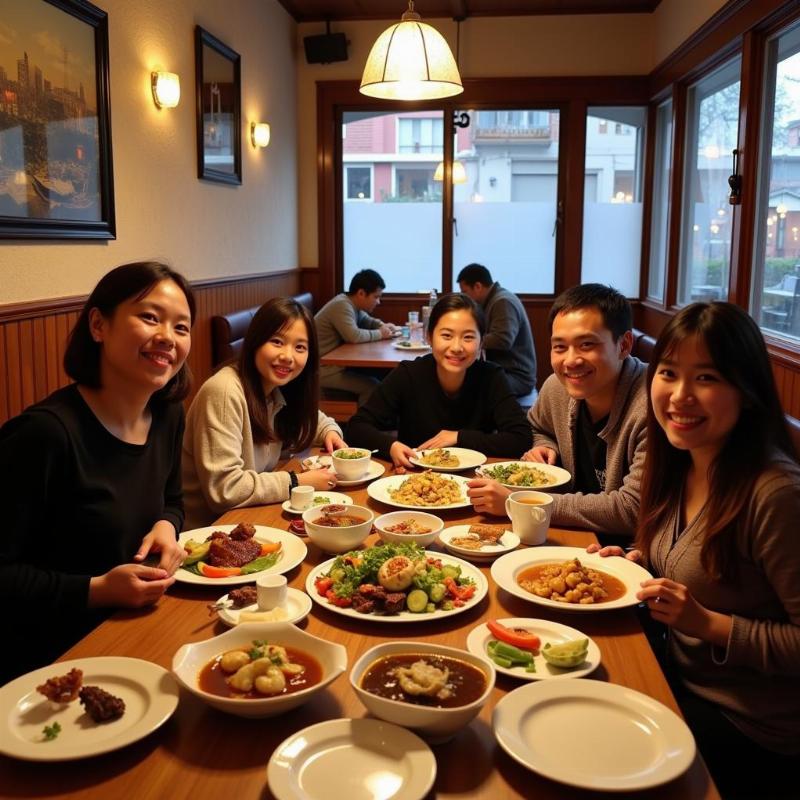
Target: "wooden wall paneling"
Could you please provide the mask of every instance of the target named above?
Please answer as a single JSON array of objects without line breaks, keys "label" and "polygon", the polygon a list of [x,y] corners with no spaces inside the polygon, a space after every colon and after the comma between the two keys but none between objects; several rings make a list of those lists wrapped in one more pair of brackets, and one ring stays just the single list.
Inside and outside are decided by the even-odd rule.
[{"label": "wooden wall paneling", "polygon": [[32,319],[32,328],[33,342],[31,366],[33,371],[34,395],[38,397],[47,394],[47,344],[45,336],[45,318]]},{"label": "wooden wall paneling", "polygon": [[12,323],[7,327],[5,340],[7,360],[7,408],[9,416],[17,414],[22,408],[22,396],[21,385],[22,377],[20,359],[19,330],[18,323]]},{"label": "wooden wall paneling", "polygon": [[10,416],[8,412],[9,404],[8,394],[9,380],[9,366],[7,362],[7,349],[5,343],[5,326],[0,325],[0,422],[4,421]]}]

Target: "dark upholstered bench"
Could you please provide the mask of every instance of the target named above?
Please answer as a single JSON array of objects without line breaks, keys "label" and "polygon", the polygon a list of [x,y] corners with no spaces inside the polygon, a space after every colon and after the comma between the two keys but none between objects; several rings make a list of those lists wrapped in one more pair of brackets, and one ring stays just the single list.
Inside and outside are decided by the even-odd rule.
[{"label": "dark upholstered bench", "polygon": [[632,350],[632,355],[638,358],[645,363],[649,363],[656,343],[656,339],[640,330],[634,328],[632,331],[634,342]]},{"label": "dark upholstered bench", "polygon": [[798,455],[800,455],[800,420],[788,414],[785,415],[790,436],[794,445],[795,450]]},{"label": "dark upholstered bench", "polygon": [[[229,360],[237,358],[240,352],[245,334],[260,305],[251,308],[211,317],[212,350],[213,366],[217,367]],[[320,407],[324,412],[338,421],[347,421],[357,411],[357,403],[353,394],[344,391],[321,389]],[[309,312],[313,315],[313,297],[309,292],[292,296],[295,300],[308,308]]]}]

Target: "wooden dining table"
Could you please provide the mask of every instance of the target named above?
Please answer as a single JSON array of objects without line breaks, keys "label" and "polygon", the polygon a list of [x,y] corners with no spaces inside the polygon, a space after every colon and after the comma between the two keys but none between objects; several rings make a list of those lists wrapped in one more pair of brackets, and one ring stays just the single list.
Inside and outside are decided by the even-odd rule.
[{"label": "wooden dining table", "polygon": [[430,352],[430,348],[405,349],[395,346],[399,339],[385,339],[376,341],[363,343],[344,343],[320,357],[320,365],[371,368],[393,368],[403,361],[410,360]]},{"label": "wooden dining table", "polygon": [[[368,717],[344,673],[304,706],[272,719],[247,719],[221,713],[182,688],[176,712],[164,725],[137,742],[113,752],[76,761],[56,763],[26,762],[0,756],[0,795],[7,798],[188,799],[271,798],[266,769],[271,754],[284,739],[307,726],[330,719]],[[309,633],[345,646],[350,666],[369,648],[388,639],[432,642],[465,649],[467,635],[476,625],[494,618],[537,617],[578,627],[598,644],[602,655],[601,666],[588,677],[629,687],[652,697],[681,714],[633,608],[576,614],[552,610],[511,595],[493,583],[487,565],[479,567],[489,580],[488,597],[458,615],[442,618],[426,617],[418,623],[389,625],[376,618],[351,619],[315,603],[309,616],[299,625]],[[447,743],[432,746],[438,768],[435,783],[427,798],[529,798],[561,800],[594,796],[591,792],[553,782],[517,764],[498,744],[492,731],[492,711],[499,700],[524,683],[498,673],[496,685],[478,717]],[[170,670],[174,653],[185,643],[208,639],[228,630],[208,608],[227,588],[176,583],[154,608],[118,612],[63,655],[62,660],[104,656],[124,656],[147,660]],[[699,754],[687,772],[665,785],[625,797],[689,800],[720,797]],[[246,522],[287,530],[292,517],[279,504],[233,510],[219,519],[219,524]],[[330,557],[306,540],[309,549],[304,562],[287,573],[290,586],[302,590],[309,571]],[[547,544],[584,547],[597,540],[591,532],[550,528]],[[446,526],[487,520],[466,508],[440,512]],[[377,515],[392,510],[368,497],[365,484],[348,491],[354,502],[371,508]]]}]

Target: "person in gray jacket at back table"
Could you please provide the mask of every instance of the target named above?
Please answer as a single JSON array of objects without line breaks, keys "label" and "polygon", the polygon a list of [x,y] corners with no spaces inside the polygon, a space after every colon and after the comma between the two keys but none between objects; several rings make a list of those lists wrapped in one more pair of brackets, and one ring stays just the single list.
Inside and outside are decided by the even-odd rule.
[{"label": "person in gray jacket at back table", "polygon": [[[566,494],[554,494],[552,525],[585,528],[602,533],[632,537],[637,526],[641,479],[645,457],[647,399],[644,384],[645,364],[630,355],[633,343],[631,310],[628,301],[615,289],[599,284],[584,284],[566,291],[556,299],[549,316],[551,331],[551,363],[554,373],[547,379],[528,417],[533,429],[533,448],[522,456],[523,460],[549,464],[559,463],[573,475]],[[468,493],[476,511],[505,515],[504,504],[509,492],[496,481],[478,479],[471,481]]]}]

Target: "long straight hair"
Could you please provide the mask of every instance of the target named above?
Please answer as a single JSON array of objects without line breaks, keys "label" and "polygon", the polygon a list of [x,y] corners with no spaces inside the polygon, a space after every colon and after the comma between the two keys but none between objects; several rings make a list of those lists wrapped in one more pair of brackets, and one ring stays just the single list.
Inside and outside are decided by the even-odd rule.
[{"label": "long straight hair", "polygon": [[[297,452],[311,446],[317,429],[319,393],[319,350],[315,325],[307,309],[293,299],[281,297],[268,300],[256,313],[245,335],[238,363],[238,369],[243,386],[255,442],[281,441],[285,448]],[[287,405],[274,418],[274,431],[269,422],[269,410],[261,376],[256,366],[256,353],[270,338],[284,330],[296,320],[303,320],[308,338],[308,357],[306,365],[299,375],[280,389]]]},{"label": "long straight hair", "polygon": [[[741,393],[741,413],[711,466],[701,555],[702,566],[711,578],[730,581],[736,578],[736,539],[747,519],[746,510],[756,481],[767,467],[776,450],[796,459],[775,385],[764,340],[757,325],[744,310],[728,302],[694,303],[683,309],[670,320],[657,340],[647,374],[648,396],[660,362],[672,356],[681,343],[694,336],[703,340],[717,371]],[[649,396],[647,426],[647,454],[642,485],[637,545],[647,557],[656,531],[662,530],[678,505],[691,458],[688,451],[673,447],[655,417]]]}]

